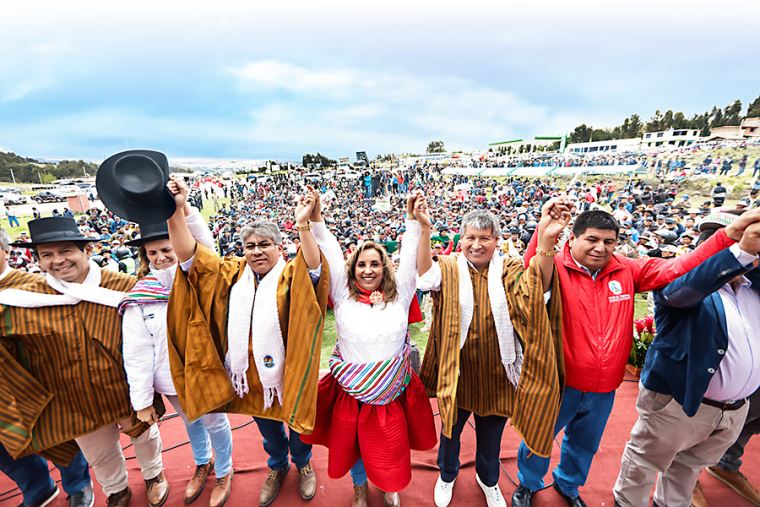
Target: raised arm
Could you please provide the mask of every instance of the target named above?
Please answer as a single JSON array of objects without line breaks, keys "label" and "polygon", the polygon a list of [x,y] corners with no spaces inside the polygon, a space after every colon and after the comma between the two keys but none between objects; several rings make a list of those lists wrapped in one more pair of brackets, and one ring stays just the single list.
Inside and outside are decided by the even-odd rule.
[{"label": "raised arm", "polygon": [[561,198],[548,200],[544,205],[542,211],[542,217],[538,229],[534,234],[537,238],[534,251],[537,265],[541,275],[543,292],[550,291],[554,269],[554,256],[557,252],[556,247],[557,238],[567,226],[571,218],[572,202]]},{"label": "raised arm", "polygon": [[180,263],[185,262],[194,256],[196,246],[196,241],[191,232],[188,226],[184,211],[184,208],[187,201],[188,189],[186,185],[177,178],[171,176],[167,186],[174,197],[176,206],[175,212],[167,221],[169,235],[172,247],[176,253]]},{"label": "raised arm", "polygon": [[185,220],[193,238],[199,243],[205,246],[211,250],[216,250],[216,243],[210,230],[205,220],[198,209],[191,206],[186,202],[184,209]]},{"label": "raised arm", "polygon": [[[417,193],[407,198],[407,219],[405,225],[406,230],[403,236],[401,245],[399,267],[396,276],[399,296],[403,297],[403,301],[406,303],[410,302],[416,291],[416,280],[418,252],[422,246],[420,241],[421,231],[421,224],[418,220],[414,220],[415,214],[415,207],[418,199],[422,199],[421,193]],[[429,223],[428,226],[428,238],[427,243],[428,257],[430,256],[429,249]]]},{"label": "raised arm", "polygon": [[319,248],[313,235],[310,229],[309,219],[312,214],[316,202],[319,198],[319,194],[312,187],[308,187],[307,193],[299,198],[295,211],[295,226],[298,231],[301,243],[301,248],[305,262],[310,270],[315,270],[320,266],[321,262]]},{"label": "raised arm", "polygon": [[[420,237],[417,254],[416,265],[418,275],[423,275],[432,267],[431,234],[431,225],[427,203],[424,197],[421,196],[416,199],[412,209],[413,216],[420,225]],[[410,211],[407,207],[407,213]],[[453,245],[453,241],[449,242]]]},{"label": "raised arm", "polygon": [[312,210],[311,221],[311,230],[313,237],[324,256],[328,264],[330,272],[330,296],[335,304],[348,298],[348,281],[345,269],[345,264],[341,247],[337,239],[327,228],[321,213],[321,201],[316,201]]},{"label": "raised arm", "polygon": [[693,269],[715,254],[729,247],[742,238],[745,230],[754,223],[760,222],[760,207],[742,215],[729,225],[713,234],[710,238],[701,243],[695,250],[672,260],[649,258],[628,261],[632,265],[637,292],[642,292],[660,289],[669,283]]},{"label": "raised arm", "polygon": [[728,251],[723,251],[713,256],[694,269],[672,282],[662,290],[655,293],[655,301],[661,305],[682,308],[695,306],[710,294],[714,292],[737,276],[748,273],[758,267],[758,253],[760,249],[760,223],[756,223],[746,228],[739,243],[730,247]]}]

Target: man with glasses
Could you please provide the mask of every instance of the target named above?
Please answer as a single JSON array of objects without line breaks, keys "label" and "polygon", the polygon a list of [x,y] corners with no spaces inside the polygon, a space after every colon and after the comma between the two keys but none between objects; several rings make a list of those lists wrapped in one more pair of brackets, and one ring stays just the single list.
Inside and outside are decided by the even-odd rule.
[{"label": "man with glasses", "polygon": [[[283,257],[282,236],[276,224],[268,221],[257,221],[242,228],[239,233],[245,257],[219,257],[195,241],[189,230],[182,211],[189,192],[184,184],[173,179],[168,183],[178,210],[168,221],[170,239],[183,271],[175,279],[167,316],[171,367],[177,394],[188,418],[193,419],[212,410],[253,415],[261,432],[270,470],[260,492],[259,505],[266,506],[273,502],[289,469],[288,455],[299,470],[299,495],[309,501],[316,493],[316,478],[310,463],[312,447],[301,442],[299,434],[313,429],[314,424],[321,341],[329,284],[329,274],[310,230],[309,220],[316,198],[312,190],[299,199],[294,220],[302,245],[294,261],[286,263]],[[220,481],[218,496],[212,492],[211,507],[221,507],[230,492],[231,472]],[[288,438],[283,422],[292,428]]]}]

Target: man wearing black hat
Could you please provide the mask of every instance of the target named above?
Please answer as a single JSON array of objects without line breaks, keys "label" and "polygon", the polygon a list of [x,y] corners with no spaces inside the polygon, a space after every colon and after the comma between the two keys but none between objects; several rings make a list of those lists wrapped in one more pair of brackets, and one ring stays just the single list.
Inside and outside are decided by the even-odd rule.
[{"label": "man wearing black hat", "polygon": [[[37,455],[31,455],[15,460],[10,456],[4,447],[0,443],[0,471],[13,480],[23,495],[23,506],[40,506],[49,504],[59,493],[59,489],[50,477],[47,461]],[[82,453],[78,452],[71,461],[69,466],[57,465],[60,472],[62,486],[69,496],[69,507],[88,507],[92,505],[93,491],[87,463]],[[10,269],[8,265],[8,255],[11,249],[8,235],[0,228],[0,277],[4,277]]]},{"label": "man wearing black hat", "polygon": [[32,242],[21,245],[32,248],[45,276],[36,275],[10,270],[0,279],[0,299],[6,324],[0,331],[0,353],[5,367],[0,380],[0,392],[15,401],[0,411],[0,441],[14,458],[43,449],[56,462],[67,463],[76,448],[70,440],[76,440],[108,499],[108,506],[126,506],[131,496],[124,457],[119,442],[119,428],[131,437],[146,483],[150,505],[161,505],[168,494],[168,483],[164,480],[158,427],[137,423],[129,401],[129,390],[122,362],[121,322],[116,307],[125,294],[136,282],[133,277],[102,270],[89,260],[91,238],[82,236],[73,219],[68,217],[49,217],[28,222]]}]

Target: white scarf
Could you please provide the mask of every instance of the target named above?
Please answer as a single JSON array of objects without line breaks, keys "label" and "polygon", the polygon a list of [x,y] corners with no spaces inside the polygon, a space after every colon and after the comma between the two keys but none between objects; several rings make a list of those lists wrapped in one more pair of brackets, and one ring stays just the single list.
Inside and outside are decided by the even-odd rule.
[{"label": "white scarf", "polygon": [[126,292],[100,287],[101,277],[101,268],[90,259],[88,274],[82,283],[65,282],[56,278],[49,273],[45,273],[45,279],[49,287],[55,290],[61,294],[46,294],[16,289],[8,289],[0,291],[0,304],[14,307],[31,308],[65,305],[75,305],[82,301],[86,301],[116,308],[122,299],[126,296]]},{"label": "white scarf", "polygon": [[281,257],[274,267],[261,279],[257,289],[255,283],[255,275],[250,266],[246,265],[243,275],[231,288],[229,304],[228,329],[228,349],[225,365],[236,393],[241,398],[249,392],[247,373],[249,367],[248,354],[250,336],[255,364],[263,387],[265,409],[271,408],[275,395],[282,406],[283,379],[285,352],[277,304],[277,289],[280,276],[287,264]]},{"label": "white scarf", "polygon": [[[522,348],[518,340],[515,340],[513,327],[510,319],[508,306],[502,278],[504,257],[499,256],[498,252],[495,252],[489,263],[488,274],[488,294],[497,334],[501,360],[509,380],[515,388],[517,388],[521,371],[523,357]],[[468,261],[462,253],[458,257],[460,320],[460,350],[465,345],[474,312],[474,296]]]},{"label": "white scarf", "polygon": [[168,288],[172,288],[177,268],[177,264],[176,263],[167,268],[161,269],[156,268],[152,263],[148,265],[151,273],[160,282],[163,287]]}]

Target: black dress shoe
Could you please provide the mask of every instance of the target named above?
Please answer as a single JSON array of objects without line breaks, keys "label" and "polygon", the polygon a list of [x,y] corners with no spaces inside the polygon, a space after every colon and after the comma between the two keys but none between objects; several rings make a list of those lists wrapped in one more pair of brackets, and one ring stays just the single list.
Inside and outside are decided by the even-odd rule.
[{"label": "black dress shoe", "polygon": [[531,505],[533,492],[527,488],[520,484],[513,494],[512,499],[512,507],[530,507]]},{"label": "black dress shoe", "polygon": [[569,497],[562,492],[559,488],[555,482],[553,485],[554,488],[559,494],[567,503],[568,506],[573,507],[588,507],[579,495],[573,498]]}]

